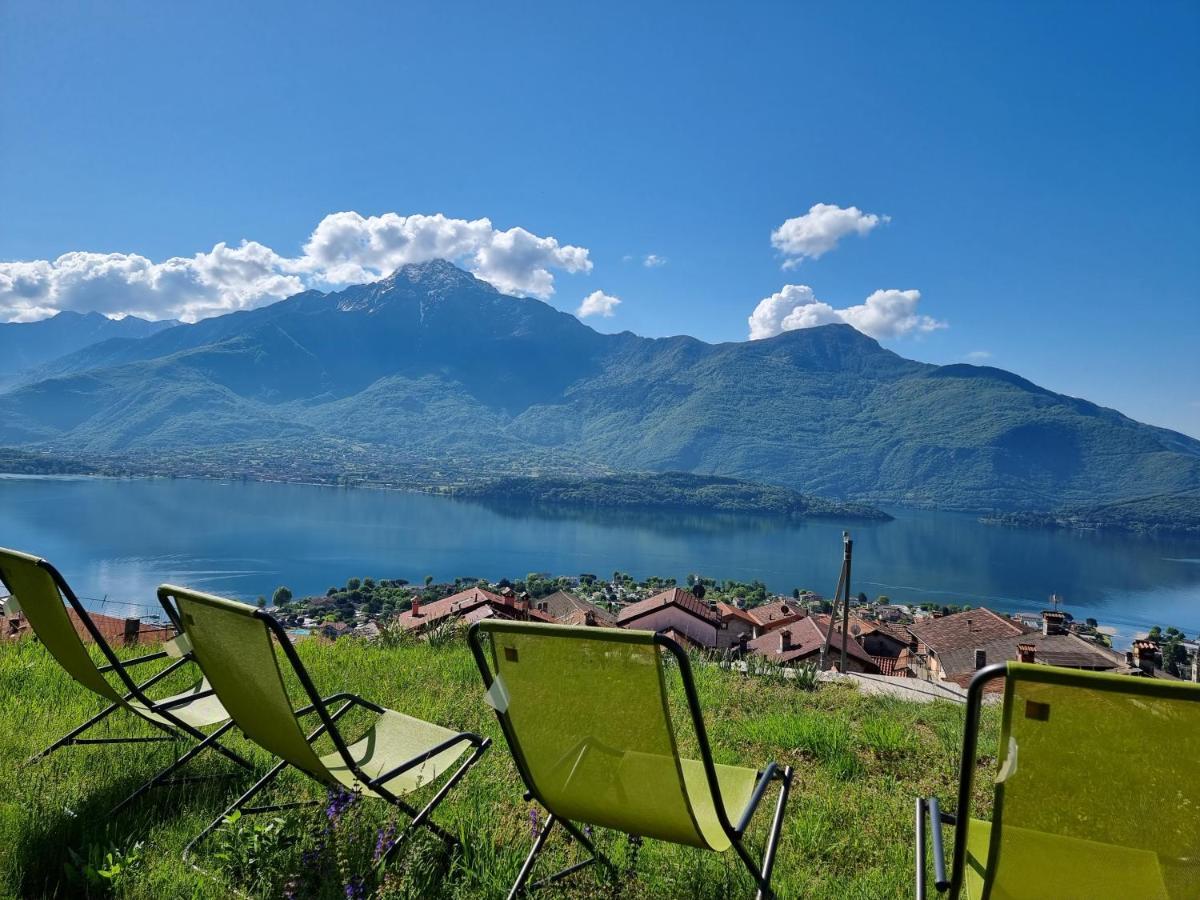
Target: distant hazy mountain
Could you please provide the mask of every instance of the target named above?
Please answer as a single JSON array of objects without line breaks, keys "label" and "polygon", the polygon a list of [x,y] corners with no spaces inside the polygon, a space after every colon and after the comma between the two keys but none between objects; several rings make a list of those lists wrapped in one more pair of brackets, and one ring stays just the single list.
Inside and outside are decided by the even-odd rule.
[{"label": "distant hazy mountain", "polygon": [[1052,393],[1001,369],[963,365],[935,366],[903,359],[845,324],[787,332],[771,339],[713,345],[688,337],[649,339],[626,333],[605,336],[540,301],[508,297],[446,262],[404,267],[385,280],[329,294],[308,291],[264,308],[182,325],[138,341],[108,341],[57,360],[43,371],[45,378],[0,395],[0,443],[96,454],[141,454],[152,458],[248,459],[259,468],[319,458],[328,474],[369,459],[376,469],[418,467],[435,479],[448,473],[597,473],[616,471],[690,471],[778,484],[820,496],[974,509],[1055,508],[1070,502],[1098,502],[1200,488],[1200,441],[1140,423],[1094,404]]},{"label": "distant hazy mountain", "polygon": [[50,318],[28,323],[0,323],[0,384],[11,383],[19,376],[32,370],[51,360],[113,338],[139,339],[160,332],[179,323],[172,321],[149,321],[131,316],[118,320],[111,319],[98,313],[81,313],[65,311]]}]

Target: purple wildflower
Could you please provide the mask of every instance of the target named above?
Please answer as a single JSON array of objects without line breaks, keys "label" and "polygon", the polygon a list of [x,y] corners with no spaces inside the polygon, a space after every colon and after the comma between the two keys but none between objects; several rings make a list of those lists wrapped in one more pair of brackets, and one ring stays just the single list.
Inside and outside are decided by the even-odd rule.
[{"label": "purple wildflower", "polygon": [[377,836],[377,843],[374,851],[373,862],[378,863],[383,856],[392,848],[396,834],[396,828],[394,823],[389,823],[383,828],[379,829]]},{"label": "purple wildflower", "polygon": [[352,806],[356,800],[356,795],[352,792],[338,790],[329,792],[328,801],[326,809],[326,816],[330,822],[336,822],[344,812]]},{"label": "purple wildflower", "polygon": [[532,839],[536,840],[540,832],[539,823],[539,819],[537,807],[531,807],[529,817],[530,817],[531,837]]},{"label": "purple wildflower", "polygon": [[362,876],[354,876],[344,886],[346,900],[363,900],[366,895],[366,889],[365,882]]}]

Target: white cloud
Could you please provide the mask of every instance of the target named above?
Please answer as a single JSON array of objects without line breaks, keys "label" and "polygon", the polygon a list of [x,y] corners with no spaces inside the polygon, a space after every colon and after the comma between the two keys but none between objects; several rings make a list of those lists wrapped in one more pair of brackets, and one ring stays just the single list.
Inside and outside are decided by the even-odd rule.
[{"label": "white cloud", "polygon": [[973,362],[981,362],[990,359],[992,355],[991,351],[981,350],[977,350],[966,353],[965,358]]},{"label": "white cloud", "polygon": [[805,258],[816,259],[835,248],[842,238],[851,234],[866,235],[881,223],[890,222],[890,216],[864,213],[856,207],[843,208],[830,204],[818,203],[813,205],[807,213],[787,220],[771,234],[771,244],[788,258],[782,266],[786,269],[797,267]]},{"label": "white cloud", "polygon": [[554,269],[574,273],[592,270],[588,250],[515,227],[501,232],[487,219],[466,220],[437,215],[400,216],[394,213],[365,217],[351,211],[326,215],[313,231],[300,257],[288,258],[253,240],[232,248],[223,242],[192,257],[174,257],[157,263],[138,254],[70,252],[55,259],[0,263],[0,320],[30,321],[62,310],[97,311],[111,315],[134,314],[152,318],[179,318],[189,321],[231,311],[264,305],[314,285],[333,286],[376,280],[404,264],[443,258],[459,263],[503,292],[546,299],[554,293]]},{"label": "white cloud", "polygon": [[598,290],[593,292],[584,298],[576,313],[580,318],[596,315],[606,318],[611,318],[615,313],[615,308],[623,302],[615,296],[608,295]]},{"label": "white cloud", "polygon": [[877,290],[861,304],[839,309],[817,298],[811,288],[805,285],[785,285],[780,291],[760,301],[748,319],[750,340],[772,337],[785,331],[837,323],[849,324],[865,334],[877,338],[893,338],[947,327],[945,323],[916,312],[921,293],[916,290]]},{"label": "white cloud", "polygon": [[645,256],[643,260],[643,265],[648,268],[654,268],[664,266],[668,263],[667,258],[652,253]]}]

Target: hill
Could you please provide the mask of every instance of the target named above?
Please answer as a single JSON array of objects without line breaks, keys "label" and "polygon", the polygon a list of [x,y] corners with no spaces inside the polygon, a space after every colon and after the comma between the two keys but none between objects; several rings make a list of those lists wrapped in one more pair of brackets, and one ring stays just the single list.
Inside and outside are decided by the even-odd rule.
[{"label": "hill", "polygon": [[513,504],[593,506],[607,508],[660,509],[725,512],[805,518],[827,518],[888,521],[892,516],[868,504],[840,502],[798,493],[787,488],[753,483],[725,477],[669,472],[661,474],[617,474],[586,479],[549,477],[514,477],[458,489],[453,493],[464,498]]},{"label": "hill", "polygon": [[17,378],[54,359],[111,339],[139,339],[162,331],[179,323],[172,321],[148,321],[131,315],[116,321],[98,313],[83,314],[65,310],[50,318],[28,323],[0,323],[0,386],[14,382]]},{"label": "hill", "polygon": [[[180,791],[165,788],[115,820],[105,813],[174,759],[171,745],[115,745],[63,749],[24,777],[12,779],[0,801],[0,897],[114,896],[126,898],[359,897],[374,889],[370,868],[379,833],[395,820],[384,803],[358,802],[342,816],[328,816],[324,804],[245,818],[200,847],[192,866],[180,859],[181,848],[250,783],[227,762],[211,752],[198,756],[187,774],[214,776]],[[719,762],[757,767],[771,760],[797,768],[772,883],[781,898],[911,898],[914,863],[911,804],[916,796],[954,797],[964,708],[950,703],[908,704],[832,683],[815,692],[799,691],[789,679],[747,678],[715,667],[695,666],[694,673],[713,752]],[[299,640],[297,650],[321,691],[345,690],[409,715],[490,737],[495,744],[436,811],[435,819],[461,839],[463,851],[453,862],[423,833],[410,838],[381,897],[503,898],[531,844],[531,805],[522,801],[522,785],[462,637],[441,648],[414,642],[391,648],[349,640]],[[599,865],[580,872],[552,896],[714,900],[753,896],[753,885],[736,858],[648,840],[639,854],[618,833],[596,828],[594,837],[620,868],[620,884],[608,883]],[[97,707],[37,643],[0,641],[0,695],[20,700],[0,705],[0,765],[14,773],[29,756],[95,713]],[[296,803],[326,796],[312,781],[294,773],[272,789],[265,803]],[[746,835],[760,853],[776,795],[773,787]],[[542,872],[552,872],[579,857],[568,843],[552,838]],[[999,717],[991,706],[983,714],[982,752],[995,752]],[[266,769],[275,760],[234,733],[228,745]],[[113,735],[149,735],[152,730],[120,712],[111,725]],[[195,672],[185,670],[160,685],[162,697],[186,688]],[[684,720],[683,694],[677,674],[669,682],[676,723]],[[695,740],[689,729],[679,728],[680,752],[695,759]],[[991,792],[980,788],[978,809],[986,816]],[[350,890],[355,876],[367,876],[367,891]],[[343,720],[348,731],[363,727],[353,712]],[[985,763],[978,782],[985,786],[995,766]],[[127,657],[149,652],[145,646],[118,651]],[[109,877],[84,872],[89,859]],[[162,661],[142,666],[150,678]],[[431,788],[412,799],[424,806]]]},{"label": "hill", "polygon": [[1055,512],[1010,512],[983,519],[990,524],[1093,530],[1107,529],[1139,533],[1200,535],[1200,489],[1171,494],[1137,498],[1109,503],[1072,506]]},{"label": "hill", "polygon": [[1200,442],[1081,400],[1055,394],[1001,369],[964,365],[936,366],[904,359],[846,325],[819,326],[758,341],[710,344],[685,336],[649,340],[629,333],[604,335],[538,300],[508,297],[447,262],[406,266],[382,281],[327,294],[310,290],[269,306],[179,326],[143,339],[107,341],[54,361],[38,380],[0,394],[0,443],[115,459],[140,470],[442,485],[510,475],[602,475],[617,471],[681,471],[771,483],[816,496],[976,510],[1047,509],[1200,489]]}]

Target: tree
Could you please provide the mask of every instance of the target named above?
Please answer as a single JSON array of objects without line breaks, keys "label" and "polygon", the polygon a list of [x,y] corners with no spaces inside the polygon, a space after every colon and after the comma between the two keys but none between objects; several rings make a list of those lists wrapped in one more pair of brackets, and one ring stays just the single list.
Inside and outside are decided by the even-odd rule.
[{"label": "tree", "polygon": [[1098,620],[1092,617],[1087,617],[1084,623],[1090,628],[1095,630],[1098,626]]},{"label": "tree", "polygon": [[1162,628],[1158,625],[1154,625],[1150,630],[1148,634],[1148,639],[1156,643],[1162,640]]},{"label": "tree", "polygon": [[792,595],[793,599],[799,600],[800,596],[800,590],[797,586],[797,588],[793,588]]},{"label": "tree", "polygon": [[424,579],[424,583],[427,588],[432,584],[433,580],[433,575],[426,575]]},{"label": "tree", "polygon": [[[272,599],[273,605],[277,607],[285,605],[291,601],[293,597],[292,591],[287,586],[280,586],[275,591]],[[259,605],[266,605],[264,603]]]},{"label": "tree", "polygon": [[349,591],[356,591],[361,587],[361,583],[360,579],[356,578],[352,578],[347,581],[346,588]]},{"label": "tree", "polygon": [[[259,608],[263,608],[268,604],[264,595],[258,595],[256,603]],[[282,605],[277,603],[276,605]]]}]

